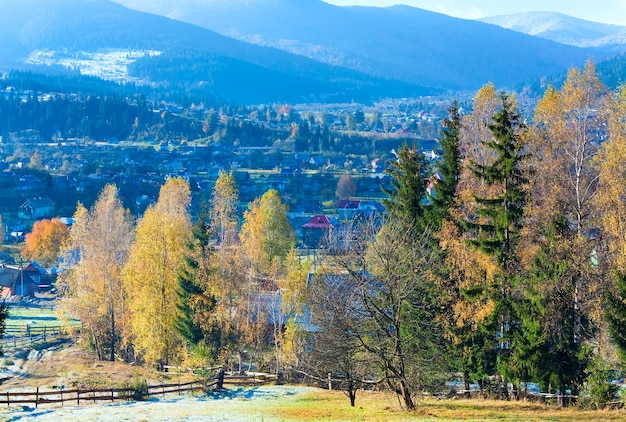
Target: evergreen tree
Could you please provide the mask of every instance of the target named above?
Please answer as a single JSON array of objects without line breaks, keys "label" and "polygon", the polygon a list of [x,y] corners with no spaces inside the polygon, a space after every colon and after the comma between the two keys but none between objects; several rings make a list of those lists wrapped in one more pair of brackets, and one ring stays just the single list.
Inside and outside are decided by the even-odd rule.
[{"label": "evergreen tree", "polygon": [[182,338],[191,346],[197,344],[203,337],[202,329],[194,319],[195,312],[194,307],[195,298],[202,294],[202,289],[198,286],[196,281],[198,268],[198,262],[189,256],[185,258],[186,265],[180,272],[178,276],[178,288],[177,293],[179,300],[176,305],[179,312],[176,317],[175,328]]},{"label": "evergreen tree", "polygon": [[[6,321],[8,317],[8,308],[4,300],[3,300],[1,304],[0,305],[0,338],[2,338],[4,334],[6,326]],[[0,355],[1,353],[2,355],[3,351],[0,347]]]},{"label": "evergreen tree", "polygon": [[576,243],[571,240],[578,238],[577,233],[569,227],[565,218],[561,217],[555,221],[540,240],[539,250],[532,263],[528,276],[523,281],[523,288],[514,304],[519,321],[520,329],[513,337],[513,352],[512,359],[516,361],[528,380],[538,381],[544,391],[552,392],[556,390],[561,397],[560,404],[565,405],[563,397],[569,389],[574,392],[581,383],[589,356],[589,349],[584,346],[582,340],[583,334],[578,327],[585,325],[587,319],[575,304],[576,284],[579,273],[576,257],[584,254],[577,253]]},{"label": "evergreen tree", "polygon": [[[480,295],[487,295],[493,303],[493,311],[488,321],[491,331],[492,339],[497,339],[497,344],[484,343],[488,349],[493,347],[497,349],[497,365],[505,387],[508,376],[517,377],[516,369],[509,366],[511,336],[517,323],[513,314],[511,303],[514,274],[516,267],[516,246],[520,231],[525,197],[523,187],[525,180],[522,174],[521,164],[524,157],[519,132],[522,126],[519,115],[514,111],[512,102],[508,95],[501,94],[501,108],[494,117],[493,122],[489,127],[494,139],[482,143],[494,153],[494,159],[486,164],[471,163],[474,176],[488,185],[493,195],[482,197],[475,196],[474,200],[478,207],[476,218],[467,222],[467,227],[476,234],[470,243],[486,255],[494,257],[501,268],[493,284],[484,288],[478,288],[474,293]],[[491,353],[491,350],[483,350],[483,353]]]},{"label": "evergreen tree", "polygon": [[524,178],[522,174],[521,163],[524,157],[522,153],[522,145],[519,134],[521,128],[520,117],[513,109],[512,103],[506,94],[501,94],[502,108],[494,117],[494,123],[489,126],[494,139],[483,143],[497,154],[494,161],[485,165],[473,163],[472,168],[474,175],[496,189],[496,194],[489,197],[478,197],[474,198],[479,207],[478,212],[479,220],[475,222],[469,222],[468,226],[481,233],[471,242],[486,254],[495,256],[506,272],[514,261],[514,249],[521,225],[525,195],[523,190]]},{"label": "evergreen tree", "polygon": [[441,227],[442,220],[450,216],[450,210],[454,203],[459,179],[461,171],[461,163],[462,157],[460,149],[460,141],[461,121],[458,106],[455,100],[453,105],[449,110],[449,118],[443,121],[443,130],[442,137],[439,143],[443,153],[441,159],[437,164],[437,174],[430,177],[433,184],[433,195],[428,194],[431,205],[427,209],[426,214],[430,224],[437,228]]},{"label": "evergreen tree", "polygon": [[615,289],[612,291],[607,289],[605,293],[605,318],[608,324],[610,334],[613,341],[617,347],[623,362],[626,362],[626,275],[617,271],[615,274]]},{"label": "evergreen tree", "polygon": [[426,193],[427,165],[424,155],[420,152],[415,144],[411,148],[405,143],[399,150],[397,154],[397,160],[388,168],[384,171],[391,177],[391,189],[383,188],[383,192],[389,196],[383,200],[383,202],[388,212],[395,218],[399,218],[412,224],[421,224],[421,218],[424,213],[424,205],[423,201]]}]

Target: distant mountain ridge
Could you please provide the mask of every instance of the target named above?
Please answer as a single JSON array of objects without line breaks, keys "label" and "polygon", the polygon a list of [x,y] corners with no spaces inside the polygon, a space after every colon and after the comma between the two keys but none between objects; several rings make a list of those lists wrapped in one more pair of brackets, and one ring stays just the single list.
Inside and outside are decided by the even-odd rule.
[{"label": "distant mountain ridge", "polygon": [[559,72],[574,65],[581,65],[593,52],[566,46],[474,21],[459,19],[407,6],[379,7],[339,7],[317,0],[178,0],[174,3],[169,0],[114,0],[131,8],[170,17],[210,29],[222,34],[260,45],[271,46],[327,63],[338,65],[369,74],[397,79],[407,82],[450,89],[474,89],[491,80],[502,87],[512,86],[527,79]]},{"label": "distant mountain ridge", "polygon": [[[0,66],[6,69],[24,62],[34,52],[40,55],[55,54],[78,58],[85,52],[108,50],[137,52],[151,50],[162,54],[148,56],[128,65],[129,71],[151,83],[193,90],[237,102],[320,102],[369,101],[384,97],[408,97],[433,94],[445,90],[473,90],[490,81],[505,90],[522,82],[562,72],[572,66],[581,66],[593,51],[564,45],[479,22],[459,19],[406,6],[382,8],[366,7],[338,7],[316,0],[115,0],[1,0],[0,16],[8,17],[0,28]],[[219,34],[207,27],[214,27],[245,42]],[[143,9],[133,11],[124,5]]]},{"label": "distant mountain ridge", "polygon": [[531,12],[517,14],[496,16],[479,19],[479,21],[492,24],[522,33],[547,39],[561,43],[585,48],[592,47],[610,51],[626,51],[626,26],[613,25],[588,21],[553,12]]},{"label": "distant mountain ridge", "polygon": [[[203,28],[157,15],[132,10],[108,0],[3,0],[0,4],[0,16],[11,16],[8,24],[0,27],[0,64],[4,68],[18,67],[35,51],[60,52],[66,56],[79,55],[81,51],[114,50],[127,50],[131,51],[152,50],[164,52],[159,56],[139,60],[143,63],[130,67],[152,82],[159,83],[177,81],[187,88],[202,89],[206,92],[226,100],[241,102],[278,101],[368,100],[383,96],[422,95],[436,92],[421,86],[365,75],[345,68],[335,67],[273,48],[257,46],[232,39]],[[172,79],[152,79],[153,75]],[[205,62],[198,63],[197,56]]]}]

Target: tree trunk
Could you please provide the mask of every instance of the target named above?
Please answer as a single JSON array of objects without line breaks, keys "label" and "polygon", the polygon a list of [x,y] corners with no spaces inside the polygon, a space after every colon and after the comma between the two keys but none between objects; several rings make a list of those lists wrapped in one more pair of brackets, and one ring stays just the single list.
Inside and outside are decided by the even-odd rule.
[{"label": "tree trunk", "polygon": [[116,339],[115,330],[115,316],[113,311],[111,311],[111,333],[110,354],[110,360],[112,363],[115,359],[115,355],[114,350],[115,352],[115,343]]},{"label": "tree trunk", "polygon": [[412,399],[411,394],[405,380],[401,380],[400,382],[400,386],[403,400],[407,411],[411,411],[415,409],[415,405]]},{"label": "tree trunk", "polygon": [[351,377],[350,379],[349,377],[347,386],[348,394],[350,401],[351,407],[355,407],[356,395],[356,391],[357,393],[355,386],[354,381]]},{"label": "tree trunk", "polygon": [[566,407],[567,405],[567,398],[565,397],[566,391],[565,385],[561,385],[558,390],[559,392],[558,400],[557,401],[557,405],[562,408]]}]

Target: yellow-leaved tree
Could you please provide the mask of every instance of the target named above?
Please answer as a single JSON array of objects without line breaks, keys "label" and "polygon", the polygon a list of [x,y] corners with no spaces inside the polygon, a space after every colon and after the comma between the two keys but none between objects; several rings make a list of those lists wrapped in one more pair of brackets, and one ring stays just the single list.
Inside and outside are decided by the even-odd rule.
[{"label": "yellow-leaved tree", "polygon": [[603,145],[595,162],[599,175],[598,191],[594,199],[599,224],[603,229],[603,236],[607,241],[607,246],[610,253],[610,261],[613,267],[626,275],[626,202],[624,198],[626,190],[626,84],[620,90],[613,95],[608,103],[608,131],[609,138]]},{"label": "yellow-leaved tree", "polygon": [[74,216],[74,222],[71,229],[69,244],[65,254],[70,260],[78,260],[72,268],[61,276],[67,284],[69,292],[67,303],[68,310],[79,318],[90,335],[94,347],[100,360],[106,356],[113,361],[116,353],[120,348],[120,338],[124,325],[125,289],[121,275],[122,268],[125,264],[133,237],[133,223],[128,210],[124,209],[119,197],[117,188],[113,185],[107,185],[100,194],[95,204],[89,211],[79,203]]},{"label": "yellow-leaved tree", "polygon": [[262,277],[274,272],[276,266],[281,266],[285,258],[295,242],[295,234],[289,222],[287,215],[287,205],[283,203],[279,192],[274,189],[270,189],[257,199],[250,204],[249,208],[244,214],[244,223],[241,230],[241,243],[245,254],[250,261],[257,275]]},{"label": "yellow-leaved tree", "polygon": [[582,70],[576,69],[569,70],[566,82],[561,89],[549,88],[542,99],[537,104],[534,117],[535,123],[527,144],[534,181],[531,204],[535,213],[534,219],[544,224],[553,220],[555,215],[564,215],[579,235],[589,228],[591,214],[591,201],[595,194],[598,180],[597,168],[593,167],[593,160],[597,152],[606,123],[606,117],[603,112],[606,89],[599,80],[593,64],[589,61]]},{"label": "yellow-leaved tree", "polygon": [[[524,258],[525,263],[531,263],[538,246],[556,222],[563,220],[573,233],[550,250],[558,256],[557,247],[566,250],[577,250],[576,256],[569,256],[569,269],[576,267],[576,275],[561,282],[571,284],[575,327],[578,345],[584,338],[590,338],[594,335],[593,324],[586,324],[586,320],[599,325],[601,319],[600,294],[603,288],[598,270],[594,268],[592,256],[596,247],[593,234],[595,226],[593,219],[593,199],[596,194],[599,178],[598,168],[593,164],[607,124],[605,105],[607,90],[599,80],[593,63],[588,62],[583,69],[571,69],[561,89],[549,88],[535,108],[534,124],[528,134],[527,143],[530,170],[532,175],[529,200],[526,209],[525,248],[528,252]],[[596,335],[602,331],[595,330]]]},{"label": "yellow-leaved tree", "polygon": [[158,202],[147,209],[143,217],[137,224],[135,241],[131,248],[129,260],[123,271],[123,277],[128,288],[129,329],[125,337],[134,345],[136,354],[142,356],[146,362],[167,365],[175,358],[181,341],[175,326],[178,309],[177,304],[180,299],[177,294],[178,276],[185,265],[185,257],[189,250],[192,235],[190,215],[187,210],[190,202],[190,191],[188,183],[181,178],[171,178],[161,188]]},{"label": "yellow-leaved tree", "polygon": [[626,161],[626,84],[615,93],[608,102],[608,140],[603,144],[596,161],[599,173],[599,180],[598,189],[594,202],[596,207],[598,224],[602,229],[602,238],[605,242],[605,255],[602,261],[612,272],[604,292],[603,312],[613,344],[615,344],[623,362],[626,362],[626,333],[624,329],[626,321]]}]

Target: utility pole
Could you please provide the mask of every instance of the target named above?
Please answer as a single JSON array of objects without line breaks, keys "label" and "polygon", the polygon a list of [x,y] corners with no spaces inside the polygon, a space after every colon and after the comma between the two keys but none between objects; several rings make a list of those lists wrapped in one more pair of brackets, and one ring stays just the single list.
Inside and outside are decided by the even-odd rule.
[{"label": "utility pole", "polygon": [[23,298],[24,294],[24,290],[23,275],[23,265],[21,255],[19,258],[20,280],[21,284],[21,295]]}]

